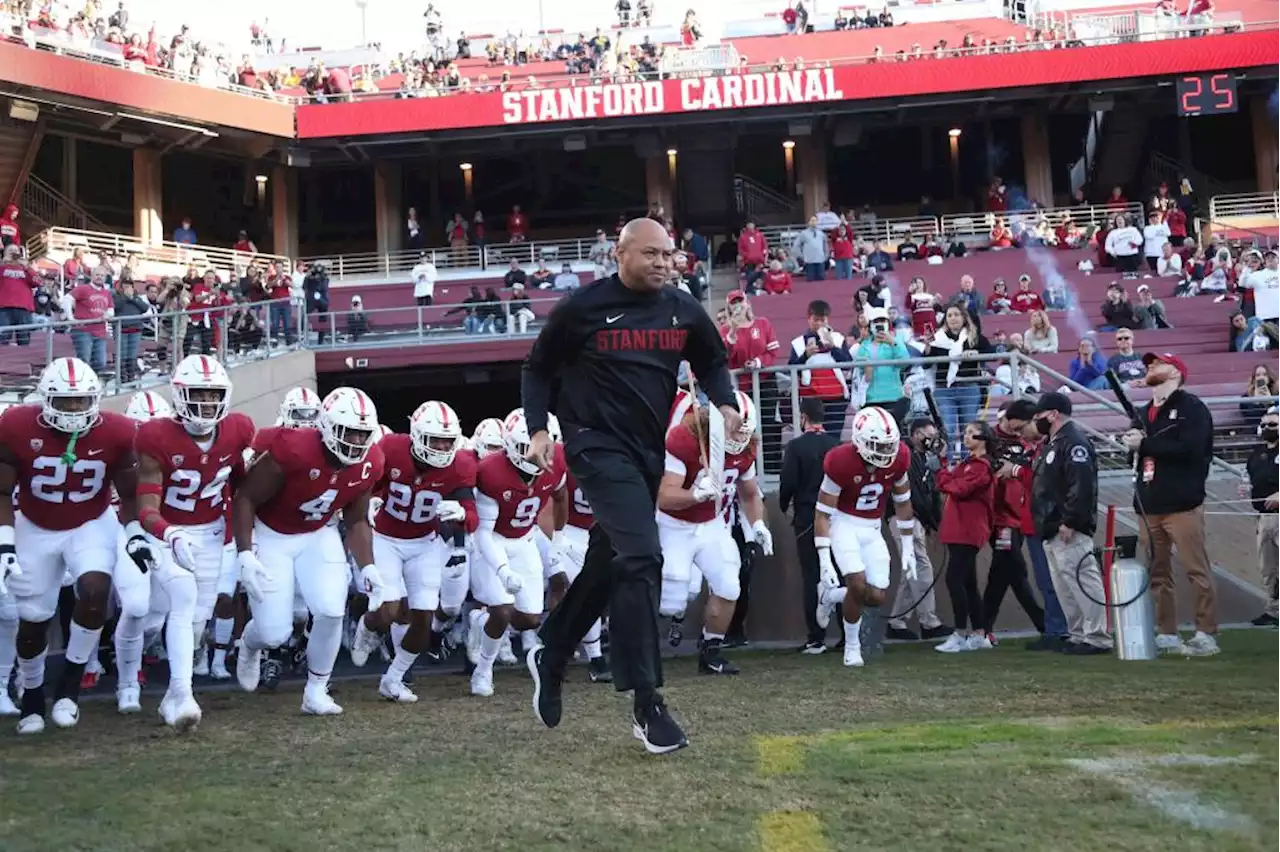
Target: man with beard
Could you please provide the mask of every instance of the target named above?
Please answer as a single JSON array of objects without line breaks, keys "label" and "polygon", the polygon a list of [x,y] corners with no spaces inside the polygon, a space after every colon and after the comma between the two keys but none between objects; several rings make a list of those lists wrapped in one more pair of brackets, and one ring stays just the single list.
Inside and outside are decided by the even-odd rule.
[{"label": "man with beard", "polygon": [[[1143,518],[1139,529],[1150,556],[1150,580],[1158,625],[1157,646],[1161,651],[1189,656],[1209,656],[1219,653],[1216,635],[1218,629],[1215,588],[1205,544],[1205,484],[1213,451],[1212,418],[1207,406],[1196,396],[1182,389],[1189,373],[1186,365],[1177,355],[1148,353],[1142,358],[1147,367],[1146,384],[1153,388],[1153,397],[1143,412],[1144,423],[1135,425],[1122,436],[1126,446],[1137,454],[1139,460],[1134,498],[1135,511]],[[1195,635],[1184,644],[1178,633],[1172,560],[1174,546],[1195,594]]]}]

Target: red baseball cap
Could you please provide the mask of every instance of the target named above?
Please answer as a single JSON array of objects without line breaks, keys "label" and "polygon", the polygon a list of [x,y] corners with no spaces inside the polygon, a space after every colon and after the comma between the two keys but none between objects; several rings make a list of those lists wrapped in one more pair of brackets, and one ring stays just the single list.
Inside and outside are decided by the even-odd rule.
[{"label": "red baseball cap", "polygon": [[1188,367],[1182,359],[1171,353],[1146,353],[1142,359],[1144,364],[1148,366],[1155,362],[1161,362],[1175,367],[1181,375],[1183,382],[1187,381],[1189,372]]},{"label": "red baseball cap", "polygon": [[727,294],[726,301],[727,304],[733,304],[733,303],[746,301],[747,298],[745,292],[741,290],[734,290]]}]

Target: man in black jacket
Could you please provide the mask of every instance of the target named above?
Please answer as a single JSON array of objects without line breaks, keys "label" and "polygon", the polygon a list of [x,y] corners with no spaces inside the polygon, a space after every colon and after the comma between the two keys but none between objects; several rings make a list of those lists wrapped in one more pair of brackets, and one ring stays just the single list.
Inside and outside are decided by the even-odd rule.
[{"label": "man in black jacket", "polygon": [[818,626],[816,617],[820,571],[818,555],[814,541],[814,515],[819,489],[824,477],[823,463],[827,452],[839,444],[839,436],[824,429],[824,403],[816,397],[802,397],[799,405],[800,421],[803,432],[786,445],[779,483],[779,506],[782,512],[793,506],[792,524],[796,539],[802,582],[802,596],[808,639],[800,653],[813,655],[825,652],[825,631]]},{"label": "man in black jacket", "polygon": [[1256,537],[1260,572],[1267,598],[1265,611],[1251,622],[1256,626],[1277,627],[1278,599],[1278,518],[1277,510],[1280,505],[1280,470],[1277,454],[1280,443],[1280,409],[1273,405],[1263,417],[1259,427],[1259,435],[1262,441],[1254,450],[1246,463],[1249,495],[1258,514]]},{"label": "man in black jacket", "polygon": [[[886,638],[909,640],[944,638],[954,632],[950,626],[942,624],[936,613],[933,568],[927,545],[929,534],[936,534],[941,518],[941,497],[933,480],[941,465],[938,454],[942,444],[936,424],[927,417],[911,421],[907,430],[907,442],[911,451],[909,474],[912,507],[917,521],[913,535],[916,564],[915,580],[900,579],[890,613],[903,613],[901,618],[890,618]],[[907,620],[913,612],[922,631],[919,635],[908,628]],[[915,605],[911,612],[905,611]]]},{"label": "man in black jacket", "polygon": [[1069,640],[1062,648],[1063,653],[1074,655],[1106,654],[1114,644],[1107,628],[1105,597],[1100,570],[1093,552],[1098,487],[1097,459],[1089,439],[1071,419],[1072,403],[1063,393],[1051,392],[1040,396],[1033,419],[1039,433],[1048,438],[1036,461],[1032,486],[1032,510],[1037,533],[1043,539],[1054,587],[1066,618]]},{"label": "man in black jacket", "polygon": [[[1200,399],[1182,389],[1188,375],[1187,365],[1176,355],[1147,353],[1143,358],[1148,370],[1145,383],[1153,388],[1153,398],[1143,412],[1144,423],[1134,425],[1123,437],[1124,443],[1139,456],[1133,506],[1141,518],[1140,532],[1150,557],[1150,584],[1158,624],[1157,646],[1160,651],[1203,657],[1219,653],[1215,586],[1205,545],[1205,485],[1213,452],[1212,415]],[[1178,633],[1172,558],[1174,545],[1195,595],[1195,635],[1184,644]]]},{"label": "man in black jacket", "polygon": [[661,695],[662,675],[657,619],[662,561],[656,518],[656,492],[664,472],[665,438],[681,360],[686,360],[724,421],[724,435],[735,434],[741,427],[724,344],[708,313],[688,294],[669,285],[673,251],[671,239],[659,223],[643,218],[626,224],[618,242],[619,272],[562,298],[548,318],[526,360],[522,376],[522,399],[531,439],[527,457],[545,471],[554,467],[554,444],[547,431],[548,415],[554,407],[563,432],[566,459],[595,517],[582,571],[539,631],[544,646],[528,650],[527,661],[534,683],[534,710],[547,727],[556,727],[562,714],[561,688],[567,665],[582,638],[608,606],[611,625],[611,661],[618,691],[634,691],[633,733],[652,754],[666,754],[688,745],[683,731],[667,711]]}]

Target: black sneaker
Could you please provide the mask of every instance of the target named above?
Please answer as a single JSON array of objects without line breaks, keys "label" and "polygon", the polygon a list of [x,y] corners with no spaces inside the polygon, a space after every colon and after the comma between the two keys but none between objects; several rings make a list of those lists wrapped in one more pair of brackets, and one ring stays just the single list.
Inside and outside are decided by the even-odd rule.
[{"label": "black sneaker", "polygon": [[667,640],[669,645],[674,648],[679,646],[683,640],[683,616],[679,617],[672,617],[670,623],[668,631]]},{"label": "black sneaker", "polygon": [[1042,635],[1037,639],[1030,642],[1024,646],[1025,650],[1034,651],[1039,651],[1058,652],[1063,650],[1063,645],[1068,643],[1061,637],[1050,635]]},{"label": "black sneaker", "polygon": [[633,735],[643,743],[648,753],[658,755],[671,753],[687,746],[689,742],[683,731],[667,710],[661,697],[656,697],[648,707],[641,710],[638,707],[633,716]]},{"label": "black sneaker", "polygon": [[593,683],[612,683],[613,677],[607,658],[602,656],[590,660],[587,667],[589,680]]},{"label": "black sneaker", "polygon": [[1068,647],[1062,653],[1074,656],[1081,656],[1102,655],[1111,653],[1111,649],[1106,648],[1083,642],[1068,643]]},{"label": "black sneaker", "polygon": [[526,664],[534,683],[532,704],[535,715],[547,728],[554,728],[560,723],[562,714],[562,687],[565,670],[564,665],[554,668],[550,664],[545,647],[535,646],[526,655]]},{"label": "black sneaker", "polygon": [[722,654],[723,644],[720,639],[704,639],[699,654],[699,671],[704,674],[725,675],[737,675],[740,670],[731,662],[724,658]]},{"label": "black sneaker", "polygon": [[886,630],[886,638],[903,641],[919,641],[921,637],[913,631],[907,628],[891,627]]},{"label": "black sneaker", "polygon": [[743,634],[734,634],[732,635],[727,635],[722,642],[722,647],[727,649],[748,647],[749,643],[747,637]]},{"label": "black sneaker", "polygon": [[1279,624],[1276,616],[1264,613],[1251,620],[1252,625],[1260,627],[1275,627]]},{"label": "black sneaker", "polygon": [[799,649],[799,653],[806,655],[819,655],[825,653],[826,649],[825,642],[820,640],[806,642],[807,643]]},{"label": "black sneaker", "polygon": [[939,625],[922,629],[922,636],[924,640],[943,639],[954,633],[954,627],[943,624]]}]

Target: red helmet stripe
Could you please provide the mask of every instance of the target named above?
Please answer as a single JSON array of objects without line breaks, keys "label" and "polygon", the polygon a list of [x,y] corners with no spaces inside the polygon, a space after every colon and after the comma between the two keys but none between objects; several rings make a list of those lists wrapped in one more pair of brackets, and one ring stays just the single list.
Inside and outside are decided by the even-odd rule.
[{"label": "red helmet stripe", "polygon": [[356,396],[360,416],[362,417],[366,416],[367,412],[365,402],[365,396],[363,392],[357,391]]},{"label": "red helmet stripe", "polygon": [[151,416],[155,416],[156,412],[156,408],[153,396],[150,392],[145,393],[145,398],[148,408],[148,412]]},{"label": "red helmet stripe", "polygon": [[66,359],[68,383],[72,389],[75,389],[77,381],[75,367],[75,361],[72,359]]},{"label": "red helmet stripe", "polygon": [[442,403],[438,403],[440,410],[440,414],[443,426],[446,428],[450,428],[450,419],[448,415],[448,408]]},{"label": "red helmet stripe", "polygon": [[208,380],[211,378],[211,367],[207,356],[201,355],[200,360],[201,366],[205,379]]}]

